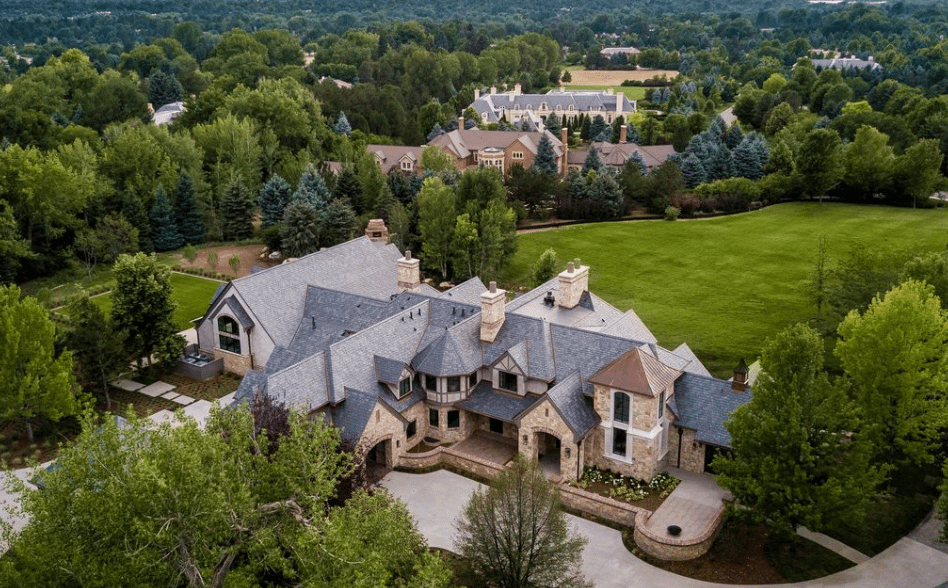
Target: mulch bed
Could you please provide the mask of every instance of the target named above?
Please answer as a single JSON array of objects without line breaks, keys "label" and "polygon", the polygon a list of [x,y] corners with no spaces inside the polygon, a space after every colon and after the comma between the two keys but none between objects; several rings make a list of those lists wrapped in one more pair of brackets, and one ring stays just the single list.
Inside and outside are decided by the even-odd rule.
[{"label": "mulch bed", "polygon": [[786,583],[787,581],[776,569],[768,552],[769,531],[764,525],[743,523],[739,521],[728,520],[720,534],[708,553],[694,560],[679,562],[669,562],[652,558],[636,550],[635,555],[652,565],[677,574],[703,581],[728,584],[765,584]]}]

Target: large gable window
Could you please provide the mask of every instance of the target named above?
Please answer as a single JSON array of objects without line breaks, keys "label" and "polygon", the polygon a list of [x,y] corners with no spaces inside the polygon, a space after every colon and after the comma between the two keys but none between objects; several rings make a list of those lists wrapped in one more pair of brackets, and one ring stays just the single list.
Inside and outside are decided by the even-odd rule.
[{"label": "large gable window", "polygon": [[514,392],[518,392],[518,378],[516,374],[500,370],[498,373],[498,386],[502,389]]},{"label": "large gable window", "polygon": [[217,321],[219,336],[219,345],[220,349],[226,351],[237,354],[241,354],[241,347],[239,335],[239,325],[233,318],[226,316],[220,316]]}]

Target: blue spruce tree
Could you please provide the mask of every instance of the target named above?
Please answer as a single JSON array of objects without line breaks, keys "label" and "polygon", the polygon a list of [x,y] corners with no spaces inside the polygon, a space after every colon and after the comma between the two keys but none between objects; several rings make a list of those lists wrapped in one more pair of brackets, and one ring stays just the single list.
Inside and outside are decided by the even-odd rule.
[{"label": "blue spruce tree", "polygon": [[681,171],[687,188],[692,189],[707,181],[707,173],[700,159],[692,153],[686,155],[680,162]]},{"label": "blue spruce tree", "polygon": [[328,205],[330,198],[330,193],[322,177],[316,170],[312,164],[308,164],[300,178],[297,188],[292,197],[291,202],[301,202],[310,206],[317,211],[321,211]]},{"label": "blue spruce tree", "polygon": [[204,242],[206,235],[206,227],[201,210],[196,199],[192,179],[186,170],[181,169],[175,191],[174,206],[175,218],[178,230],[185,243],[193,245]]},{"label": "blue spruce tree", "polygon": [[557,172],[557,164],[554,151],[551,142],[545,133],[541,138],[538,144],[537,151],[532,168],[539,171],[554,174]]},{"label": "blue spruce tree", "polygon": [[282,222],[285,209],[292,197],[292,191],[290,185],[281,176],[274,174],[262,187],[259,194],[258,202],[261,212],[261,228],[264,229]]},{"label": "blue spruce tree", "polygon": [[352,128],[344,112],[340,112],[334,127],[334,133],[342,135],[351,136],[352,132]]},{"label": "blue spruce tree", "polygon": [[167,194],[163,188],[159,187],[156,193],[154,204],[150,213],[150,222],[153,246],[157,252],[175,250],[183,245],[183,240],[174,221],[170,204],[168,200]]},{"label": "blue spruce tree", "polygon": [[641,175],[646,175],[648,172],[647,166],[640,152],[637,150],[632,152],[632,154],[628,160],[632,162],[639,168]]},{"label": "blue spruce tree", "polygon": [[602,165],[599,157],[598,152],[594,146],[591,146],[586,156],[582,170],[582,174],[586,175],[590,170],[601,171]]}]

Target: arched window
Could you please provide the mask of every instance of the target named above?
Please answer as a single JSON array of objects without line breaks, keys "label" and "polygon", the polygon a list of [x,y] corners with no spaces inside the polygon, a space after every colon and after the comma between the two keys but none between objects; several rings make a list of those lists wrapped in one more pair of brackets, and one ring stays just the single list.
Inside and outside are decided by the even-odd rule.
[{"label": "arched window", "polygon": [[219,345],[222,350],[237,354],[241,354],[241,349],[239,325],[233,318],[226,316],[222,316],[218,318]]}]

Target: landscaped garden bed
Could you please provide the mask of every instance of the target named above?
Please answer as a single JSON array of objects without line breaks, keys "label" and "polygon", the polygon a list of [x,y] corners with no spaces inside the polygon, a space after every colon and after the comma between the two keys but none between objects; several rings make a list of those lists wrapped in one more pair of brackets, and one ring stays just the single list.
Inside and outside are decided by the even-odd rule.
[{"label": "landscaped garden bed", "polygon": [[677,486],[680,481],[666,472],[661,472],[657,474],[648,482],[602,470],[588,465],[584,469],[582,479],[569,483],[574,487],[648,510],[653,511],[657,509]]}]

